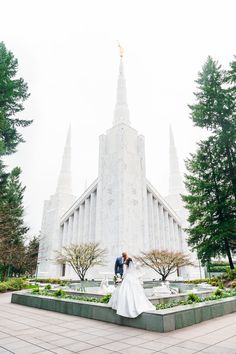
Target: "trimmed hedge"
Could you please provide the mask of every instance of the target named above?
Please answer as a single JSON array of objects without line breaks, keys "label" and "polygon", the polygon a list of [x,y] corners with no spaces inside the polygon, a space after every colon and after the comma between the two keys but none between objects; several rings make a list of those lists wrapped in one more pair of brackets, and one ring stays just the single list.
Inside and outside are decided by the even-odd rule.
[{"label": "trimmed hedge", "polygon": [[42,283],[58,284],[60,285],[69,283],[69,281],[62,280],[58,278],[33,278],[31,279],[30,280],[30,281]]},{"label": "trimmed hedge", "polygon": [[[229,263],[227,262],[219,261],[217,262],[213,262],[208,264],[207,267],[207,271],[210,272],[216,273],[219,272],[228,272],[226,271],[230,270]],[[234,264],[236,268],[236,263],[234,263]]]},{"label": "trimmed hedge", "polygon": [[192,280],[184,281],[185,283],[196,284],[205,283],[209,284],[213,286],[222,286],[222,280],[218,278],[214,277],[213,278],[209,278],[197,279]]}]

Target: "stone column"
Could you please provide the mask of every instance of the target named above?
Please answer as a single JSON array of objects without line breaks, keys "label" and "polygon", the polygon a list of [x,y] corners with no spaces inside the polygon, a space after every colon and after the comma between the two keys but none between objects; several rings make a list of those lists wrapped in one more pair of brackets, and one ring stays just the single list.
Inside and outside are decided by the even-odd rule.
[{"label": "stone column", "polygon": [[69,246],[70,246],[72,242],[73,232],[73,216],[72,214],[69,218],[68,227],[68,233],[66,245]]},{"label": "stone column", "polygon": [[157,207],[156,211],[157,219],[157,243],[156,243],[158,251],[159,250],[161,250],[161,228],[160,213],[160,205],[158,201],[157,202]]},{"label": "stone column", "polygon": [[170,244],[169,239],[169,218],[168,211],[165,210],[164,213],[164,222],[165,232],[164,249],[167,250],[168,250],[170,245],[168,244]]},{"label": "stone column", "polygon": [[62,244],[63,247],[66,246],[68,231],[68,221],[67,219],[64,223],[63,231],[63,235]]},{"label": "stone column", "polygon": [[153,205],[153,197],[151,193],[149,191],[147,196],[148,202],[148,215],[149,233],[149,248],[152,249],[154,248],[154,222]]},{"label": "stone column", "polygon": [[84,203],[79,206],[79,219],[78,232],[79,230],[78,235],[78,241],[81,243],[85,242],[84,241],[83,235],[84,225]]},{"label": "stone column", "polygon": [[159,249],[160,242],[159,239],[159,214],[158,205],[158,201],[159,200],[155,199],[153,201],[153,206],[154,224],[154,247],[155,249]]},{"label": "stone column", "polygon": [[169,224],[170,238],[170,250],[175,252],[176,250],[176,245],[174,231],[174,221],[172,217],[170,216],[169,220]]},{"label": "stone column", "polygon": [[84,218],[84,229],[83,236],[84,242],[89,242],[89,234],[90,218],[90,199],[89,197],[85,199],[85,203]]},{"label": "stone column", "polygon": [[179,242],[180,248],[180,252],[185,252],[184,248],[184,244],[183,239],[182,230],[180,226],[178,224],[178,232]]},{"label": "stone column", "polygon": [[165,247],[165,236],[164,219],[164,212],[163,207],[160,203],[159,207],[160,225],[160,250],[163,250]]},{"label": "stone column", "polygon": [[70,243],[77,244],[78,242],[78,229],[79,215],[79,211],[77,208],[74,212],[73,225],[73,233],[72,242]]},{"label": "stone column", "polygon": [[95,232],[96,214],[96,191],[94,192],[92,192],[90,198],[90,207],[89,224],[89,241],[91,242],[95,242]]},{"label": "stone column", "polygon": [[179,236],[178,229],[178,225],[175,221],[174,223],[174,234],[176,247],[176,251],[180,252],[181,250]]}]

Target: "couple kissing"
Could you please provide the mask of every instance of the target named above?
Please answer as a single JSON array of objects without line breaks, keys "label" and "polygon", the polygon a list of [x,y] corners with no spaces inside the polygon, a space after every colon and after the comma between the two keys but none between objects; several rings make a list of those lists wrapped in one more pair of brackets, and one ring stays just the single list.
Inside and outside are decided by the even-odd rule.
[{"label": "couple kissing", "polygon": [[149,301],[140,282],[140,281],[136,267],[132,260],[125,251],[123,252],[121,257],[117,257],[115,264],[115,275],[118,276],[118,273],[122,279],[122,282],[119,283],[113,292],[110,300],[108,305],[114,309],[118,315],[125,317],[132,318],[139,316],[142,312],[155,310],[155,306]]}]

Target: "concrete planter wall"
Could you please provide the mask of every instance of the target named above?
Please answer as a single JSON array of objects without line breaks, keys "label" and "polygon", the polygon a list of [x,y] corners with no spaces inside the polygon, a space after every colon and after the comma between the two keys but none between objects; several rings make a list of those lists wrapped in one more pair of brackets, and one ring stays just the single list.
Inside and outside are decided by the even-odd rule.
[{"label": "concrete planter wall", "polygon": [[192,325],[204,321],[220,316],[234,312],[236,312],[236,298],[229,298],[191,305],[179,306],[174,308],[163,310],[147,312],[142,313],[141,315],[134,319],[125,318],[117,315],[107,304],[91,303],[65,299],[57,299],[50,297],[41,297],[36,295],[32,295],[26,292],[18,292],[12,294],[11,302],[14,303],[37,308],[47,310],[58,312],[66,314],[84,317],[116,324],[160,332],[166,332]]}]

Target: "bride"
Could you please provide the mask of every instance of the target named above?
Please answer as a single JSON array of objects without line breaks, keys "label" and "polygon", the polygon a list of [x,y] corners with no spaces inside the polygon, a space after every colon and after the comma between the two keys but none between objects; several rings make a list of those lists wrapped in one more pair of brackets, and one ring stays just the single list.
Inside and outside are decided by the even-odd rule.
[{"label": "bride", "polygon": [[121,284],[117,286],[117,287],[112,294],[112,296],[108,304],[112,307],[112,309],[116,310],[117,314],[124,317],[135,318],[143,312],[148,311],[155,310],[155,306],[150,302],[146,296],[143,288],[140,282],[136,268],[131,258],[127,258],[124,265],[125,269],[124,278]]}]

